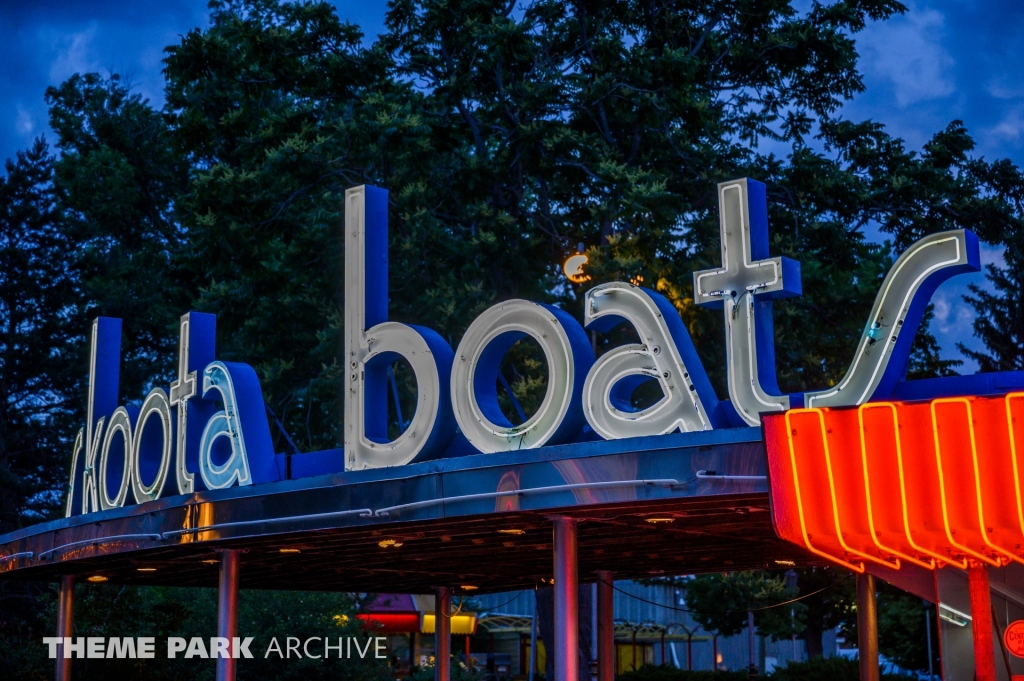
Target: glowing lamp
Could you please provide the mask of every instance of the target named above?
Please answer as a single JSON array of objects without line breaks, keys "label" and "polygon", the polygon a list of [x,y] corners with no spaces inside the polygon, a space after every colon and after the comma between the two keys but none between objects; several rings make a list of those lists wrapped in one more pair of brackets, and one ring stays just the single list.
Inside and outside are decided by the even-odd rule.
[{"label": "glowing lamp", "polygon": [[591,278],[583,272],[583,267],[588,261],[588,257],[584,254],[578,253],[567,258],[563,265],[563,271],[566,277],[573,283],[584,283]]},{"label": "glowing lamp", "polygon": [[108,577],[101,575],[92,575],[87,578],[87,581],[94,583],[100,583],[108,581]]}]

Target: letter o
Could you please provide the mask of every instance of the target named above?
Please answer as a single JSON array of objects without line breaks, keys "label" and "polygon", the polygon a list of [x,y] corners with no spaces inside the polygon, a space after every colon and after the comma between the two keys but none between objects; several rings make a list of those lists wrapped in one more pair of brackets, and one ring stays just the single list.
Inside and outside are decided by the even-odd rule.
[{"label": "letter o", "polygon": [[[99,501],[101,510],[106,510],[122,507],[126,501],[129,487],[130,471],[133,461],[133,442],[131,421],[127,410],[123,407],[118,407],[112,415],[104,437],[100,456],[99,489]],[[109,461],[109,456],[114,437],[120,431],[124,444],[124,459],[120,482],[115,499],[109,497],[107,486],[107,472]]]},{"label": "letter o", "polygon": [[[136,424],[132,449],[131,481],[133,493],[137,502],[142,503],[158,499],[162,493],[167,477],[173,450],[173,436],[171,412],[168,397],[163,389],[155,388],[147,396],[143,404]],[[143,450],[143,435],[150,416],[158,417],[162,432],[160,451]],[[160,456],[157,473],[151,484],[147,486],[142,480],[142,460],[156,454]]]},{"label": "letter o", "polygon": [[[576,320],[558,308],[523,300],[511,300],[491,307],[474,320],[460,342],[452,369],[451,391],[455,417],[462,432],[474,447],[485,453],[534,448],[564,442],[578,434],[585,422],[580,399],[585,378],[594,361],[593,353],[584,330]],[[546,358],[549,372],[547,391],[540,408],[524,423],[514,427],[504,416],[498,405],[496,382],[501,360],[514,343],[528,334],[541,346]]]}]

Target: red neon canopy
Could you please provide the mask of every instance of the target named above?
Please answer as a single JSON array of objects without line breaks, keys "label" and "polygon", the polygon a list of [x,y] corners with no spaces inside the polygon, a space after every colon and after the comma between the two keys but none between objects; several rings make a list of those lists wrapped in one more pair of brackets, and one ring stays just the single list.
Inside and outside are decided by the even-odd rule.
[{"label": "red neon canopy", "polygon": [[419,613],[362,613],[355,616],[363,621],[365,629],[385,634],[418,632],[420,628]]},{"label": "red neon canopy", "polygon": [[867,561],[898,568],[904,561],[931,569],[946,564],[965,567],[968,559],[998,566],[1014,560],[1024,563],[1024,515],[1021,450],[1024,445],[1024,392],[996,398],[968,397],[944,398],[922,403],[875,402],[856,407],[833,409],[796,409],[764,417],[774,524],[779,536],[860,573]]}]

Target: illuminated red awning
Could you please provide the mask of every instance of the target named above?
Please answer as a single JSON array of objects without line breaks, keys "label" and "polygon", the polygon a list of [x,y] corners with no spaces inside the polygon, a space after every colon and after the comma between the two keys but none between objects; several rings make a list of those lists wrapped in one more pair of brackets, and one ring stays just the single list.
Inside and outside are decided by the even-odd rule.
[{"label": "illuminated red awning", "polygon": [[931,569],[946,564],[965,567],[968,559],[999,566],[1013,560],[1024,563],[1024,518],[1021,449],[1024,444],[1024,393],[1012,393],[1003,397],[957,397],[917,403],[877,402],[856,407],[832,409],[796,409],[764,417],[774,525],[779,536],[860,573],[869,561],[897,569],[904,561]]},{"label": "illuminated red awning", "polygon": [[356,618],[363,621],[365,629],[375,632],[385,634],[419,632],[420,628],[420,616],[417,611],[412,613],[365,613],[357,614]]}]

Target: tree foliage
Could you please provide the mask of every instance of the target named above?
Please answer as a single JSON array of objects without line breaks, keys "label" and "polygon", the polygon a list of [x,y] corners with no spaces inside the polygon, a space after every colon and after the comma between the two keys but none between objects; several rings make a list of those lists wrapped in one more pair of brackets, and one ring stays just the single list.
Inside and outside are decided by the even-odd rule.
[{"label": "tree foliage", "polygon": [[685,601],[696,622],[708,632],[727,637],[742,633],[748,627],[748,611],[753,613],[757,634],[779,638],[787,637],[795,633],[788,609],[780,610],[778,604],[796,597],[796,590],[786,585],[782,574],[763,571],[751,571],[704,575],[698,576],[687,582]]},{"label": "tree foliage", "polygon": [[65,256],[69,241],[55,223],[56,206],[52,195],[53,161],[46,144],[38,139],[31,148],[5,164],[6,175],[0,179],[0,533],[10,532],[25,523],[44,519],[59,500],[66,474],[62,469],[68,444],[66,440],[70,387],[82,385],[82,378],[72,369],[76,338],[68,331],[68,305],[74,298],[74,287]]},{"label": "tree foliage", "polygon": [[747,626],[747,613],[752,611],[757,634],[779,640],[799,636],[805,640],[809,657],[822,657],[822,634],[829,629],[849,626],[856,616],[854,607],[855,595],[850,573],[830,567],[801,569],[784,574],[771,571],[757,571],[702,575],[686,582],[686,602],[696,622],[707,631],[724,636],[731,636],[742,632]]}]

